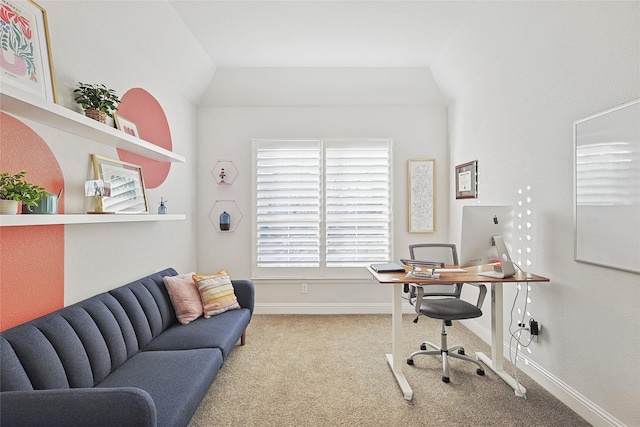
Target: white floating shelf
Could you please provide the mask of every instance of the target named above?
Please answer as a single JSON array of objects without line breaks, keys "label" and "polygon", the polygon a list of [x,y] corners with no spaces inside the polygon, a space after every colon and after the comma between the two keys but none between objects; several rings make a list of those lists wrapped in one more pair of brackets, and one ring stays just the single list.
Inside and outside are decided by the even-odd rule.
[{"label": "white floating shelf", "polygon": [[169,214],[165,215],[147,214],[53,214],[49,215],[43,214],[19,214],[17,215],[0,215],[0,227],[23,226],[55,225],[89,224],[106,223],[141,222],[186,220],[186,214]]},{"label": "white floating shelf", "polygon": [[131,136],[121,131],[89,118],[81,114],[49,101],[26,94],[8,85],[3,85],[0,94],[0,108],[5,112],[28,119],[116,148],[120,148],[155,160],[167,162],[186,162],[184,157],[142,139]]}]

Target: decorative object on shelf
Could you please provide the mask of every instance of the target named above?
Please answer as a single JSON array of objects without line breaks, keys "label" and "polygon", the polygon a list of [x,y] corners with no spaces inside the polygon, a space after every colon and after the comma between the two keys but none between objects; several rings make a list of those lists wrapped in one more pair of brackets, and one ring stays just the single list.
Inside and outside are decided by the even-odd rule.
[{"label": "decorative object on shelf", "polygon": [[101,180],[105,182],[103,188],[111,187],[108,195],[105,191],[101,194],[96,193],[98,203],[93,213],[133,213],[137,214],[149,212],[147,202],[143,176],[141,166],[93,154],[92,157],[92,163],[96,180]]},{"label": "decorative object on shelf", "polygon": [[117,111],[117,105],[120,101],[116,93],[113,89],[109,89],[103,84],[86,84],[79,81],[78,86],[73,92],[75,95],[75,100],[85,111],[86,116],[106,124],[107,117],[113,117],[114,112]]},{"label": "decorative object on shelf", "polygon": [[56,103],[57,99],[46,10],[33,1],[3,0],[0,4],[0,23],[2,27],[1,38],[2,53],[0,57],[0,66],[3,74],[10,78],[3,79],[2,84],[12,85],[24,91]]},{"label": "decorative object on shelf", "polygon": [[18,214],[18,204],[21,203],[28,206],[36,206],[41,198],[49,193],[44,188],[30,183],[24,180],[27,171],[23,170],[13,175],[7,172],[0,173],[0,205],[0,214]]},{"label": "decorative object on shelf", "polygon": [[235,180],[238,174],[238,171],[233,161],[227,160],[218,160],[214,166],[212,173],[218,184],[227,185],[231,185]]},{"label": "decorative object on shelf", "polygon": [[41,198],[35,206],[31,206],[24,204],[22,206],[22,214],[58,214],[58,203],[63,190],[61,188],[58,194],[48,193]]},{"label": "decorative object on shelf", "polygon": [[230,224],[231,218],[229,214],[225,211],[222,211],[224,212],[220,214],[220,230],[223,231],[228,231],[230,228]]},{"label": "decorative object on shelf", "polygon": [[209,220],[215,229],[222,232],[233,232],[241,222],[244,216],[237,204],[235,200],[216,200],[208,215]]},{"label": "decorative object on shelf", "polygon": [[139,138],[139,134],[137,126],[135,123],[123,117],[119,113],[114,113],[113,117],[116,125],[116,128],[132,136]]},{"label": "decorative object on shelf", "polygon": [[166,215],[167,214],[167,210],[166,203],[168,202],[161,197],[160,206],[159,204],[158,210],[158,214]]},{"label": "decorative object on shelf", "polygon": [[472,161],[456,166],[455,170],[456,199],[474,198],[478,198],[478,187],[477,182],[478,166],[477,161]]},{"label": "decorative object on shelf", "polygon": [[408,159],[409,209],[409,232],[435,232],[435,159]]}]

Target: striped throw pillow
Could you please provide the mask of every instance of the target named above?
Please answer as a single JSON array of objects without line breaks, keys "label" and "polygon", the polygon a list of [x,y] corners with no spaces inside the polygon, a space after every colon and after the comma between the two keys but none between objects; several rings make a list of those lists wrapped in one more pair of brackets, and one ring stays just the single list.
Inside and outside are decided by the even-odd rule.
[{"label": "striped throw pillow", "polygon": [[210,275],[204,275],[194,274],[193,279],[197,286],[202,301],[204,312],[204,317],[208,318],[232,309],[239,309],[240,306],[235,295],[233,286],[226,270],[222,270],[216,274]]}]

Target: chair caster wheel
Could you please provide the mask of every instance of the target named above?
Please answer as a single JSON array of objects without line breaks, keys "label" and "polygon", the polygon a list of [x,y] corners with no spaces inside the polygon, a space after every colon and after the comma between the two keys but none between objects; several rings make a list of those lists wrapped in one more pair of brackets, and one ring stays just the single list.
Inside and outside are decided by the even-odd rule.
[{"label": "chair caster wheel", "polygon": [[459,350],[457,351],[459,355],[465,355],[466,353],[465,354],[465,349],[463,348],[459,348],[461,349],[457,349]]},{"label": "chair caster wheel", "polygon": [[445,376],[442,376],[442,381],[445,383],[450,383],[450,378]]},{"label": "chair caster wheel", "polygon": [[413,359],[409,358],[408,360],[407,358],[407,364],[412,366],[413,364],[414,366],[414,362]]},{"label": "chair caster wheel", "polygon": [[421,350],[423,350],[421,351],[427,350],[427,346],[425,344],[421,344],[420,349]]},{"label": "chair caster wheel", "polygon": [[485,375],[485,371],[482,369],[478,368],[476,372],[478,375],[483,376]]}]

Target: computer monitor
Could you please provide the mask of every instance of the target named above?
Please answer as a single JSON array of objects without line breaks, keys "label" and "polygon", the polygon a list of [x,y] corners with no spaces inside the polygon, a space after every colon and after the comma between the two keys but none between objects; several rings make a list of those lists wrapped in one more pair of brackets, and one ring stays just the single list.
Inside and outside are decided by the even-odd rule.
[{"label": "computer monitor", "polygon": [[509,206],[486,206],[470,205],[463,207],[460,252],[459,261],[461,266],[469,266],[487,264],[497,260],[497,255],[493,240],[494,235],[502,236],[508,248],[512,240],[514,219],[514,209]]}]

